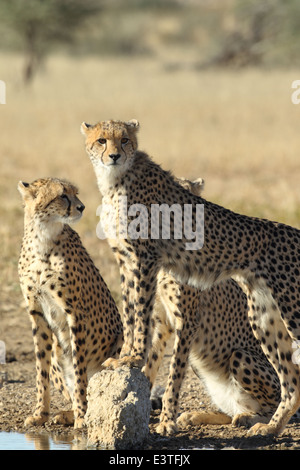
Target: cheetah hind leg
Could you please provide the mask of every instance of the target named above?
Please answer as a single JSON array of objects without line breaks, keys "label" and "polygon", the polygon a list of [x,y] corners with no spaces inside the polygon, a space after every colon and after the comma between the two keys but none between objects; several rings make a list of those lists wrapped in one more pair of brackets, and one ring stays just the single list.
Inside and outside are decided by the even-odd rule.
[{"label": "cheetah hind leg", "polygon": [[232,422],[232,426],[243,426],[249,428],[259,422],[264,423],[268,423],[273,413],[276,409],[280,400],[280,383],[274,369],[265,356],[254,351],[237,350],[232,355],[230,359],[230,372],[232,377],[244,391],[243,398],[245,408],[249,410],[234,416]]}]

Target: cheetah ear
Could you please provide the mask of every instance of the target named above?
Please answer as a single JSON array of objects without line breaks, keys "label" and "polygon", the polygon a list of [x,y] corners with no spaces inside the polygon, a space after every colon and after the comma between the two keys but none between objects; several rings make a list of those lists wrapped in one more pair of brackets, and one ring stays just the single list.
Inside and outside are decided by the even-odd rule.
[{"label": "cheetah ear", "polygon": [[203,178],[199,178],[193,181],[193,183],[194,187],[197,188],[197,191],[200,196],[201,194],[204,189],[205,185],[205,180]]},{"label": "cheetah ear", "polygon": [[81,127],[81,132],[83,135],[87,135],[87,134],[91,127],[93,127],[92,125],[85,122],[82,122]]},{"label": "cheetah ear", "polygon": [[32,192],[30,188],[30,184],[25,182],[19,181],[18,185],[18,189],[21,195],[24,200],[29,198],[32,197]]},{"label": "cheetah ear", "polygon": [[126,123],[129,126],[133,128],[135,128],[136,132],[138,130],[140,126],[139,122],[135,119],[132,119]]}]

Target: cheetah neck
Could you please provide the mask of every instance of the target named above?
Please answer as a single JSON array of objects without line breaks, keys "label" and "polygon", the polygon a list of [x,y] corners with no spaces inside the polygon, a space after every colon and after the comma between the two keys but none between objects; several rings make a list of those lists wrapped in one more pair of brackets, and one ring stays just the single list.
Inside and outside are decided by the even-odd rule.
[{"label": "cheetah neck", "polygon": [[61,222],[41,221],[38,219],[32,219],[29,223],[25,224],[25,238],[32,240],[32,248],[37,254],[42,256],[45,254],[50,252],[54,245],[58,237],[63,230],[64,226]]}]

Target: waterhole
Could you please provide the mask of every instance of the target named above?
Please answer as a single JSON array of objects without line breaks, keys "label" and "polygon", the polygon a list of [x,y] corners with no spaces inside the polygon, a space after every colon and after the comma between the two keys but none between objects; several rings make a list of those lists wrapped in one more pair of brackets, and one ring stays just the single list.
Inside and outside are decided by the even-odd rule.
[{"label": "waterhole", "polygon": [[26,433],[26,434],[15,432],[0,432],[0,450],[83,450],[87,449],[87,441],[83,438],[75,438],[72,436],[41,434]]}]

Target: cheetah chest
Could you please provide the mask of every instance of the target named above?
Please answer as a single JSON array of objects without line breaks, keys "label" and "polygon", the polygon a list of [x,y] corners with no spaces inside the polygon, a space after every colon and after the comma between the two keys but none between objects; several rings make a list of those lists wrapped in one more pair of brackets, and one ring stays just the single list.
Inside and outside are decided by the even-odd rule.
[{"label": "cheetah chest", "polygon": [[55,301],[51,295],[46,291],[41,291],[39,301],[41,305],[43,312],[44,317],[50,328],[57,338],[59,343],[66,353],[70,348],[70,339],[69,328],[65,312]]},{"label": "cheetah chest", "polygon": [[26,285],[31,297],[33,296],[35,304],[40,305],[44,318],[50,328],[57,338],[59,343],[67,354],[70,350],[70,340],[69,327],[66,314],[64,310],[64,304],[62,290],[63,283],[61,281],[63,273],[57,266],[52,266],[50,262],[49,263],[38,261],[31,264],[30,269],[23,280],[23,285]]}]

